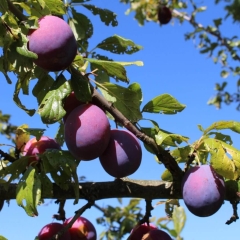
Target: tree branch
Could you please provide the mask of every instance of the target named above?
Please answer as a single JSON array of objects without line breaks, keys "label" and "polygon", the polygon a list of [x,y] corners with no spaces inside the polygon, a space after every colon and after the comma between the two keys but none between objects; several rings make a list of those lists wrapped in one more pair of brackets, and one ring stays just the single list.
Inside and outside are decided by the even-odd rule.
[{"label": "tree branch", "polygon": [[[201,29],[202,30],[217,38],[217,39],[221,44],[221,45],[226,47],[230,54],[233,48],[230,44],[231,43],[230,39],[222,37],[219,31],[213,31],[210,29],[205,27],[201,24],[196,22],[195,19],[190,16],[189,16],[174,9],[173,12],[175,16],[183,19],[187,21],[195,28]],[[234,59],[240,61],[240,56],[236,54],[234,55]]]},{"label": "tree branch", "polygon": [[[85,199],[90,201],[114,198],[139,198],[147,200],[158,199],[182,199],[182,194],[178,191],[172,192],[172,187],[173,183],[164,181],[156,180],[137,180],[125,178],[123,179],[117,179],[113,181],[103,182],[93,182],[79,183],[79,191],[80,199]],[[75,199],[75,194],[73,184],[69,186],[69,190],[64,190],[54,183],[51,193],[50,195],[49,190],[41,192],[41,197],[45,199],[67,199]],[[9,184],[8,190],[6,190],[6,184],[0,184],[0,200],[7,200],[16,199],[16,194],[17,184]],[[225,200],[229,201],[232,197],[226,193]]]},{"label": "tree branch", "polygon": [[[105,182],[88,182],[79,184],[79,191],[80,199],[93,200],[91,199],[97,200],[113,198],[141,198],[149,200],[154,199],[170,199],[168,198],[176,199],[183,198],[179,192],[171,192],[172,183],[163,181],[155,180],[136,180],[125,178],[123,179],[118,179],[113,181]],[[75,199],[75,194],[73,184],[69,186],[69,190],[64,190],[54,183],[53,184],[53,188],[50,195],[49,190],[46,191],[42,190],[41,197],[45,199]],[[2,199],[7,200],[16,199],[16,192],[17,184],[9,184],[8,190],[6,190],[6,184],[0,184],[0,200]]]}]

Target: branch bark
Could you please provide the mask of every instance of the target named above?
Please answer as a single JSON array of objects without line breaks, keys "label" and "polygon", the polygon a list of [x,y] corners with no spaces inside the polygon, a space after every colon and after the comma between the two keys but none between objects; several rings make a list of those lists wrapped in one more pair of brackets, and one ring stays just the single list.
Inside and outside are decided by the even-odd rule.
[{"label": "branch bark", "polygon": [[[130,198],[155,199],[180,199],[182,198],[181,194],[177,191],[173,193],[171,190],[172,186],[172,182],[168,182],[156,180],[134,180],[126,178],[121,179],[117,179],[113,181],[105,182],[91,182],[79,183],[79,187],[80,199],[93,200],[97,200],[113,198]],[[74,184],[70,185],[67,191],[62,189],[54,183],[53,184],[52,194],[49,194],[49,191],[42,191],[41,197],[45,199],[74,199],[75,195],[73,185]],[[7,191],[6,188],[6,184],[0,184],[0,200],[7,200],[16,199],[16,192],[17,184],[10,184]]]}]

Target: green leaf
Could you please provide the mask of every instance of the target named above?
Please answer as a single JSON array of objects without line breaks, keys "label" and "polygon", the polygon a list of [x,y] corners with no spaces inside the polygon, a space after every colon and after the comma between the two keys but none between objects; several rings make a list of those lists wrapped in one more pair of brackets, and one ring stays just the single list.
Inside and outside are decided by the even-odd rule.
[{"label": "green leaf", "polygon": [[116,35],[107,38],[97,45],[96,47],[105,50],[112,52],[110,53],[120,54],[124,54],[124,53],[128,54],[132,54],[139,51],[141,48],[142,50],[142,46],[136,44],[132,41],[128,39],[126,39],[120,36]]},{"label": "green leaf", "polygon": [[17,46],[16,51],[20,54],[26,57],[28,57],[33,59],[37,59],[38,57],[38,55],[28,50],[27,45],[27,44],[22,45],[24,46],[18,47]]},{"label": "green leaf", "polygon": [[99,15],[101,20],[101,21],[105,23],[105,25],[109,26],[110,23],[113,27],[114,27],[118,25],[118,23],[116,17],[117,15],[111,11],[107,9],[103,9],[99,8],[94,5],[86,4],[82,4],[85,8],[89,10],[95,15]]},{"label": "green leaf", "polygon": [[7,0],[1,0],[0,3],[0,12],[4,13],[8,11],[8,5]]},{"label": "green leaf", "polygon": [[34,70],[34,74],[38,81],[34,87],[32,92],[35,97],[37,98],[38,104],[40,104],[46,95],[50,90],[54,82],[54,79],[47,73],[49,72],[44,71],[39,67],[35,67]]},{"label": "green leaf", "polygon": [[239,186],[239,182],[238,182],[234,180],[225,180],[225,185],[226,193],[225,195],[229,198],[226,200],[231,200],[236,198],[237,195],[235,194],[240,191]]},{"label": "green leaf", "polygon": [[183,207],[179,206],[180,207],[176,206],[175,205],[174,210],[172,216],[172,218],[174,226],[174,230],[176,231],[178,237],[179,235],[180,237],[180,234],[183,229],[186,222],[186,215]]},{"label": "green leaf", "polygon": [[39,203],[41,196],[41,182],[38,176],[35,172],[34,168],[30,166],[26,171],[20,180],[17,186],[16,193],[16,200],[18,205],[24,208],[24,209],[28,215],[34,217],[34,216],[38,216],[37,207]]},{"label": "green leaf", "polygon": [[[36,110],[34,109],[28,109],[22,104],[20,99],[19,96],[20,90],[27,86],[31,76],[31,72],[27,72],[20,76],[19,77],[17,83],[16,81],[15,89],[13,97],[14,102],[16,103],[18,107],[19,107],[23,110],[29,115],[32,116],[34,115]],[[27,85],[26,83],[27,81]]]},{"label": "green leaf", "polygon": [[1,235],[0,236],[0,240],[9,240]]},{"label": "green leaf", "polygon": [[71,83],[72,89],[74,92],[77,99],[82,102],[87,102],[91,101],[92,97],[92,94],[88,78],[85,76],[80,73],[82,72],[76,72],[74,71],[71,75]]},{"label": "green leaf", "polygon": [[105,71],[109,76],[114,78],[116,81],[120,80],[124,82],[129,82],[125,68],[120,64],[112,61],[99,60],[86,58],[86,60],[90,62],[91,63],[96,64],[94,65],[98,68],[99,67],[100,69]]},{"label": "green leaf", "polygon": [[[27,157],[21,157],[20,159],[12,163],[6,167],[2,168],[0,171],[0,178],[8,177],[8,183],[10,183],[14,180],[18,178],[19,178],[20,175],[25,171],[29,161],[29,158]],[[5,184],[6,188],[8,188],[8,184]]]},{"label": "green leaf", "polygon": [[229,76],[229,72],[225,70],[222,70],[221,73],[221,77],[223,78],[227,78]]},{"label": "green leaf", "polygon": [[31,5],[30,10],[31,8],[31,14],[32,16],[36,16],[40,18],[40,17],[48,15],[51,15],[51,11],[50,10],[46,5],[45,1],[38,0],[36,1],[31,1]]},{"label": "green leaf", "polygon": [[[216,171],[218,173],[224,177],[228,179],[235,179],[237,178],[239,174],[237,174],[236,169],[236,168],[233,161],[229,158],[225,151],[226,147],[227,147],[225,143],[215,139],[209,138],[205,139],[204,138],[204,143],[208,151],[211,155],[210,162],[213,167]],[[227,148],[233,148],[229,145],[228,146],[230,147]],[[224,144],[224,148],[223,146]]]},{"label": "green leaf", "polygon": [[110,102],[128,119],[133,122],[136,122],[142,118],[142,116],[140,112],[140,105],[142,101],[142,94],[140,86],[138,83],[134,83],[128,86],[130,87],[126,88],[125,88],[116,84],[108,83],[104,83],[100,85],[98,85],[98,86],[106,99]]},{"label": "green leaf", "polygon": [[53,185],[51,181],[46,174],[42,171],[41,173],[40,171],[39,178],[41,182],[41,188],[43,194],[44,192],[44,196],[48,198],[52,198],[53,196]]},{"label": "green leaf", "polygon": [[93,34],[93,26],[90,20],[84,15],[75,11],[73,8],[72,11],[73,18],[69,18],[69,24],[73,32],[76,39],[77,40],[86,39],[90,38]]},{"label": "green leaf", "polygon": [[77,172],[77,167],[79,163],[79,161],[75,160],[71,153],[67,151],[63,151],[55,149],[48,149],[48,150],[44,152],[45,153],[41,155],[41,159],[43,160],[43,164],[45,171],[50,173],[52,177],[56,184],[60,186],[62,189],[66,190],[68,189],[68,185],[74,181],[74,189],[76,198],[75,199],[74,204],[78,203],[79,197],[79,188]]},{"label": "green leaf", "polygon": [[172,96],[168,94],[163,94],[154,98],[150,101],[143,107],[142,112],[158,113],[169,114],[177,114],[175,113],[180,112],[187,106],[180,103]]},{"label": "green leaf", "polygon": [[66,14],[66,8],[64,4],[64,1],[60,0],[46,0],[44,1],[47,7],[53,15],[62,15]]},{"label": "green leaf", "polygon": [[61,121],[58,128],[55,138],[55,139],[61,147],[62,145],[63,147],[64,141],[65,143],[64,134],[64,125],[63,121]]},{"label": "green leaf", "polygon": [[219,122],[215,122],[210,126],[206,129],[205,128],[204,135],[205,135],[210,131],[213,129],[220,130],[224,129],[228,129],[233,131],[237,133],[240,133],[240,122],[232,121],[217,121]]},{"label": "green leaf", "polygon": [[174,146],[175,148],[179,144],[183,142],[188,142],[189,138],[182,136],[178,134],[174,134],[161,129],[160,129],[155,137],[156,143],[159,145],[170,146]]},{"label": "green leaf", "polygon": [[188,146],[185,146],[181,148],[175,148],[172,152],[171,150],[171,154],[175,159],[178,163],[182,163],[187,162],[189,156],[193,151],[194,149],[192,147]]},{"label": "green leaf", "polygon": [[142,61],[127,62],[122,62],[114,61],[114,62],[119,64],[123,66],[131,66],[129,65],[143,66],[144,65]]},{"label": "green leaf", "polygon": [[20,130],[24,133],[29,133],[27,134],[35,136],[37,140],[41,140],[39,139],[41,138],[43,134],[46,129],[36,128],[17,128]]},{"label": "green leaf", "polygon": [[50,124],[54,123],[62,119],[66,112],[63,108],[62,104],[62,100],[68,95],[70,94],[71,90],[69,83],[61,73],[58,77],[56,82],[52,85],[51,89],[46,95],[42,101],[39,107],[38,112],[40,115],[43,123]]},{"label": "green leaf", "polygon": [[214,133],[215,137],[213,138],[218,139],[231,145],[233,144],[233,142],[230,136],[228,135],[223,134],[219,132],[209,132],[208,135],[213,135]]}]

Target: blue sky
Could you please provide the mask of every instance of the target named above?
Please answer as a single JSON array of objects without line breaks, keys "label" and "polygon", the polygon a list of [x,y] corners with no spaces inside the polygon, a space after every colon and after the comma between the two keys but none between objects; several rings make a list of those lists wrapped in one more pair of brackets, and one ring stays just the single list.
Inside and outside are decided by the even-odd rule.
[{"label": "blue sky", "polygon": [[[185,42],[184,33],[192,30],[191,26],[187,23],[180,25],[177,20],[174,24],[170,24],[161,27],[155,23],[147,23],[144,27],[140,27],[132,14],[125,16],[127,6],[116,0],[91,1],[101,8],[108,8],[118,14],[119,27],[107,27],[99,20],[98,16],[94,16],[82,8],[78,8],[79,11],[88,15],[94,23],[94,34],[90,41],[92,48],[104,39],[115,34],[132,40],[136,43],[143,46],[143,50],[133,55],[110,55],[115,61],[133,61],[140,60],[144,62],[144,67],[133,66],[127,67],[128,76],[131,83],[136,82],[141,84],[143,95],[142,107],[152,98],[164,93],[168,93],[174,96],[180,102],[187,106],[184,111],[175,115],[145,114],[144,118],[151,118],[159,123],[160,128],[189,137],[191,144],[202,136],[197,127],[199,123],[205,128],[216,121],[225,120],[239,121],[239,112],[235,110],[236,105],[224,106],[221,110],[217,110],[213,107],[207,105],[207,101],[214,95],[214,83],[224,81],[220,77],[221,65],[215,65],[207,55],[200,55],[193,41]],[[32,240],[44,225],[52,222],[52,215],[57,212],[58,207],[52,200],[46,200],[45,204],[39,207],[39,216],[34,218],[28,217],[22,208],[18,207],[13,199],[8,207],[6,203],[0,214],[2,220],[0,226],[0,234],[11,240],[19,239]],[[238,223],[234,223],[229,226],[224,224],[232,214],[231,205],[226,201],[221,209],[213,216],[206,218],[199,218],[189,213],[186,208],[187,220],[182,236],[186,240],[192,240],[213,239],[224,240],[237,233]],[[18,108],[12,100],[16,79],[11,74],[13,85],[8,85],[1,73],[2,90],[0,97],[0,108],[3,112],[12,114],[11,120],[13,124],[18,125],[26,123],[31,127],[46,128],[45,135],[54,137],[58,125],[45,126],[41,123],[39,115],[29,116],[23,111]],[[141,167],[129,178],[158,180],[164,170],[162,166],[157,164],[153,155],[143,150],[143,157]],[[79,176],[85,175],[88,181],[109,181],[114,179],[105,173],[97,159],[89,162],[81,162],[78,171]],[[216,8],[210,4],[208,13],[202,13],[200,21],[205,24],[211,23],[213,17],[223,13],[221,8]],[[101,212],[92,208],[82,215],[91,220],[96,227],[98,234],[103,230],[96,224],[95,218],[101,216]],[[81,200],[78,206],[74,206],[72,201],[68,201],[66,207],[67,217],[71,217],[74,213],[85,201]],[[37,108],[37,103],[34,98],[30,96],[21,96],[23,103],[29,108]],[[152,216],[159,218],[165,216],[163,205],[159,205],[152,211]],[[237,79],[230,75],[228,79],[229,85],[228,90],[235,91]],[[223,29],[225,34],[231,36],[237,28],[232,26],[229,19],[229,24]],[[117,200],[106,200],[96,202],[102,207],[110,204],[117,205]],[[239,135],[231,133],[235,148],[240,148]],[[30,89],[36,83],[35,79],[31,84]],[[4,143],[4,138],[0,137],[0,143]],[[141,122],[141,124],[151,126],[146,123]],[[154,200],[154,204],[160,200]],[[182,207],[185,204],[181,201]],[[130,201],[126,199],[124,203]]]}]

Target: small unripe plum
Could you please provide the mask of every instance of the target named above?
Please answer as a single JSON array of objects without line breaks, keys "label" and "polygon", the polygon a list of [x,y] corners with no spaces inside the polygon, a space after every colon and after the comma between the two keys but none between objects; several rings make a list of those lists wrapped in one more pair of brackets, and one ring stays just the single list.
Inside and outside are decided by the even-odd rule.
[{"label": "small unripe plum", "polygon": [[[69,232],[71,236],[71,240],[95,240],[97,239],[97,235],[96,230],[92,223],[87,219],[83,217],[79,217],[73,224],[71,228],[69,228]],[[68,218],[64,223],[64,225],[66,225],[70,222],[72,218]]]},{"label": "small unripe plum", "polygon": [[107,148],[103,154],[99,157],[101,165],[108,174],[114,177],[119,178],[125,177],[130,175],[134,173],[139,167],[141,163],[142,156],[142,152],[140,143],[138,139],[130,132],[125,130],[113,129],[111,131],[111,135],[109,143]]},{"label": "small unripe plum", "polygon": [[63,107],[66,112],[65,116],[63,118],[63,122],[65,122],[67,118],[71,111],[80,105],[84,103],[80,101],[76,98],[76,97],[74,92],[71,92],[69,96],[68,95],[66,99],[65,99],[63,103]]},{"label": "small unripe plum", "polygon": [[[48,240],[50,239],[61,230],[64,228],[64,225],[56,222],[45,225],[38,234],[38,239],[41,240]],[[70,235],[69,231],[67,231],[58,239],[61,240],[72,240]]]},{"label": "small unripe plum", "polygon": [[42,154],[48,149],[57,149],[61,150],[61,146],[53,139],[46,136],[42,136],[38,142],[37,139],[35,137],[29,140],[26,144],[23,151],[23,155],[26,156],[31,156],[29,159],[29,163],[40,160],[38,154]]},{"label": "small unripe plum", "polygon": [[58,71],[63,70],[71,64],[75,57],[77,53],[77,44],[73,33],[69,25],[62,19],[58,17],[48,15],[50,16],[45,16],[39,19],[38,23],[40,28],[34,29],[29,31],[28,36],[29,41],[28,44],[28,49],[38,55],[38,59],[34,60],[35,64],[48,71]]},{"label": "small unripe plum", "polygon": [[69,115],[65,123],[64,136],[66,144],[68,149],[75,158],[79,160],[91,160],[97,158],[104,152],[108,145],[110,137],[110,125],[107,117],[103,111],[98,107],[92,104],[83,104],[74,109]]},{"label": "small unripe plum", "polygon": [[168,24],[172,18],[172,13],[170,9],[168,7],[164,6],[160,6],[158,9],[158,19],[161,24]]},{"label": "small unripe plum", "polygon": [[189,169],[185,174],[182,181],[182,191],[183,199],[186,205],[190,212],[197,216],[202,217],[206,217],[212,215],[218,211],[222,205],[224,200],[225,194],[225,184],[222,176],[216,173],[212,166],[206,165],[196,166]]},{"label": "small unripe plum", "polygon": [[149,231],[153,229],[157,229],[157,227],[152,224],[149,224],[145,223],[135,227],[130,234],[129,238],[127,239],[132,240],[137,240],[142,239],[143,235],[144,235],[149,232]]},{"label": "small unripe plum", "polygon": [[151,230],[142,237],[141,240],[172,240],[172,239],[166,232],[159,229],[155,229]]}]

